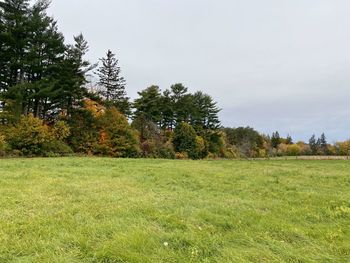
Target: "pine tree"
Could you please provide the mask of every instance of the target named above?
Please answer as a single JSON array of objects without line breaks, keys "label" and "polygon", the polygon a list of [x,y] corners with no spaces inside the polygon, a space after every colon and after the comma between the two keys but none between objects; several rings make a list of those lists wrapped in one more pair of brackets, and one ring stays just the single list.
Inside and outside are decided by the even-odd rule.
[{"label": "pine tree", "polygon": [[293,140],[291,136],[288,134],[286,140],[286,144],[291,145],[293,144]]},{"label": "pine tree", "polygon": [[0,3],[0,26],[2,30],[0,34],[1,41],[0,48],[0,87],[3,103],[3,105],[5,101],[6,111],[10,113],[14,119],[18,119],[19,115],[33,113],[35,116],[45,118],[45,112],[49,110],[47,105],[50,104],[50,91],[55,81],[52,75],[54,75],[58,64],[62,60],[65,48],[63,35],[58,32],[56,22],[45,13],[49,5],[49,1],[44,0],[36,2],[33,6],[29,6],[29,1],[17,0],[8,0]]},{"label": "pine tree", "polygon": [[[11,88],[24,82],[24,65],[26,50],[26,45],[28,37],[28,32],[27,28],[29,12],[29,0],[5,0],[0,2],[0,101],[2,114],[1,115],[1,122],[6,123],[11,119],[13,114],[12,112],[14,108],[21,113],[21,102],[13,101],[9,102],[8,92]],[[17,97],[21,98],[23,93],[22,87],[15,88],[17,92],[21,89],[21,93]]]},{"label": "pine tree", "polygon": [[50,103],[52,94],[51,91],[57,78],[53,78],[54,73],[64,57],[65,48],[63,35],[58,30],[56,21],[47,15],[46,11],[49,6],[49,1],[38,1],[31,9],[28,27],[30,32],[31,32],[28,43],[28,51],[26,65],[26,71],[28,82],[33,84],[29,98],[27,111],[33,113],[35,117],[46,118],[46,114],[50,107]]},{"label": "pine tree", "polygon": [[318,142],[316,141],[316,137],[314,133],[311,138],[309,140],[309,146],[311,150],[311,152],[314,156],[315,155],[318,153]]},{"label": "pine tree", "polygon": [[281,142],[281,139],[278,131],[277,131],[273,133],[271,139],[271,144],[273,148],[277,148]]},{"label": "pine tree", "polygon": [[126,95],[125,87],[126,83],[125,79],[120,76],[121,70],[118,65],[119,61],[115,58],[115,54],[108,50],[107,55],[106,53],[106,58],[101,58],[102,66],[98,70],[99,84],[103,89],[100,94],[108,101],[106,102],[111,102],[115,106],[123,113],[129,115],[130,113],[130,108],[129,99]]},{"label": "pine tree", "polygon": [[86,88],[88,74],[97,66],[84,59],[84,57],[89,49],[88,44],[82,34],[74,37],[75,44],[66,46],[65,58],[59,66],[56,72],[59,78],[55,86],[53,93],[57,94],[56,95],[55,100],[59,103],[57,110],[66,112],[68,116],[70,116],[75,106],[77,106],[81,100],[86,97],[88,92]]},{"label": "pine tree", "polygon": [[139,98],[137,98],[134,102],[133,106],[135,110],[134,117],[135,118],[137,118],[141,117],[146,120],[151,121],[155,123],[160,127],[162,126],[162,99],[161,92],[158,86],[152,86],[140,92],[138,92]]},{"label": "pine tree", "polygon": [[173,107],[174,117],[177,125],[178,124],[182,122],[189,122],[191,118],[191,114],[193,111],[193,99],[192,95],[188,93],[188,88],[186,88],[183,84],[179,83],[171,86],[171,96]]},{"label": "pine tree", "polygon": [[0,8],[2,15],[2,23],[1,21],[3,31],[1,32],[3,42],[2,44],[6,50],[5,59],[7,62],[8,69],[7,76],[7,87],[16,85],[24,81],[25,74],[24,69],[26,50],[29,34],[28,26],[29,8],[30,10],[29,0],[5,0],[0,2]]},{"label": "pine tree", "polygon": [[326,137],[324,133],[323,132],[320,138],[319,137],[319,142],[320,150],[321,150],[323,155],[327,155],[328,153],[328,145]]},{"label": "pine tree", "polygon": [[200,91],[192,95],[193,101],[193,105],[191,115],[191,123],[195,128],[207,130],[214,130],[219,128],[220,124],[218,114],[220,110],[217,106],[217,104],[210,95],[205,94]]},{"label": "pine tree", "polygon": [[167,129],[173,130],[175,124],[174,115],[174,105],[171,96],[171,91],[167,89],[167,90],[164,91],[161,98],[161,102],[162,106],[161,105],[162,123],[162,127],[165,131]]}]

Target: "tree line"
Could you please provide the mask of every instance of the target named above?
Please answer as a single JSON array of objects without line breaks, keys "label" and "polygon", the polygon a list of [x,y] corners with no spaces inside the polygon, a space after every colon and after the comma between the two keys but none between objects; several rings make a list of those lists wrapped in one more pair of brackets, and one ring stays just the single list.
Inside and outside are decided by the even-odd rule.
[{"label": "tree line", "polygon": [[[88,43],[82,34],[75,35],[73,44],[66,44],[63,34],[59,31],[57,22],[46,13],[50,1],[41,0],[33,4],[28,0],[5,0],[0,2],[0,154],[12,156],[52,156],[72,154],[83,154],[122,157],[183,158],[199,159],[209,157],[230,158],[275,156],[280,155],[311,155],[348,154],[348,141],[332,145],[328,144],[324,135],[317,139],[314,135],[308,143],[301,142],[293,143],[291,136],[282,139],[277,132],[270,136],[262,135],[250,127],[230,128],[222,128],[218,115],[221,110],[213,98],[201,91],[190,93],[187,87],[179,82],[164,90],[154,85],[138,92],[138,97],[133,101],[127,96],[126,81],[123,77],[116,54],[109,49],[99,63],[90,63],[85,57],[89,49]],[[90,75],[97,79],[96,88],[92,90],[88,88]]]}]

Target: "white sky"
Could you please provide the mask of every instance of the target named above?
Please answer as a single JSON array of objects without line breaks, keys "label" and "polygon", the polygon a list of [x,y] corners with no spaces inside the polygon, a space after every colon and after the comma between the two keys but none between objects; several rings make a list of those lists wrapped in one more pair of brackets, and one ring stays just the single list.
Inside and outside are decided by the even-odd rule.
[{"label": "white sky", "polygon": [[82,32],[90,44],[89,60],[94,63],[110,49],[116,53],[128,84],[127,89],[129,96],[135,98],[137,92],[153,84],[165,89],[174,83],[183,82],[191,91],[202,90],[213,96],[223,110],[221,114],[222,123],[226,126],[251,126],[264,133],[270,133],[277,129],[284,136],[290,134],[296,139],[307,139],[314,133],[319,136],[324,130],[330,142],[350,138],[350,14],[350,1],[344,0],[153,0],[53,0],[49,12],[57,19],[60,30],[64,33],[68,42],[72,42],[72,36]]}]

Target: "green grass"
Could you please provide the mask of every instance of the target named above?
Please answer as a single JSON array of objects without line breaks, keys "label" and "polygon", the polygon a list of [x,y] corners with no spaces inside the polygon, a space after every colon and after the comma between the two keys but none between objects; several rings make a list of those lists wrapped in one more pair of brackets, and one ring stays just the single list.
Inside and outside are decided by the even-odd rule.
[{"label": "green grass", "polygon": [[298,161],[294,160],[248,161],[192,161],[134,160],[87,158],[64,158],[60,159],[24,159],[0,160],[0,262],[221,262],[350,262],[350,161]]}]

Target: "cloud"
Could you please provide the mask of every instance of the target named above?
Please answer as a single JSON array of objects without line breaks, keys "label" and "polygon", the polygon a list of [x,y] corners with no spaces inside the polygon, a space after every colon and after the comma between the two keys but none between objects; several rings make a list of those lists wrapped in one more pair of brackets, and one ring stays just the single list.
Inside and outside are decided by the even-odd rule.
[{"label": "cloud", "polygon": [[50,11],[59,21],[59,27],[67,37],[67,41],[71,41],[73,34],[83,32],[89,41],[91,49],[89,57],[93,62],[103,55],[108,48],[117,52],[125,76],[128,82],[128,92],[134,98],[138,91],[152,84],[158,84],[164,89],[177,82],[182,82],[193,91],[200,89],[212,95],[224,110],[221,115],[225,125],[249,125],[264,132],[279,130],[283,133],[290,133],[296,138],[307,139],[310,133],[328,132],[331,140],[350,138],[349,107],[346,100],[350,95],[350,53],[347,49],[350,45],[350,18],[348,14],[350,2],[343,0],[320,0],[316,1],[294,0],[220,0],[216,1],[202,0],[179,0],[175,1],[155,0],[104,0],[94,1],[74,0],[55,0],[52,4]]}]

